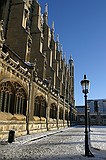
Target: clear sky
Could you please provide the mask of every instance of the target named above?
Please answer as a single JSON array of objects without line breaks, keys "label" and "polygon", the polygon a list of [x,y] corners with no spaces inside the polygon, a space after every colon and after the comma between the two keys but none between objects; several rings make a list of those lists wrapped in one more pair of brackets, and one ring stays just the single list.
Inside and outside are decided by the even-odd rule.
[{"label": "clear sky", "polygon": [[90,80],[90,92],[88,95],[88,99],[99,99],[106,98],[106,0],[38,0],[38,1],[42,8],[42,13],[44,13],[45,4],[47,3],[48,5],[48,11],[49,19],[48,23],[51,28],[52,21],[54,21],[55,27],[55,38],[58,33],[59,35],[59,40],[63,47],[63,53],[66,53],[67,59],[68,60],[71,53],[73,58],[75,67],[75,97],[76,105],[83,105],[84,103],[84,97],[82,93],[81,88],[80,82],[83,78],[83,75],[86,74],[88,79]]}]

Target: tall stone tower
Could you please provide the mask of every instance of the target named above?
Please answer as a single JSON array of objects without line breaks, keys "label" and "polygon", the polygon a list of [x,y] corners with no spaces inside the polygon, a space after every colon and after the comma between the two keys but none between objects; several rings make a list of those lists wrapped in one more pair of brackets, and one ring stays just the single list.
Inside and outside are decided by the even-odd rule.
[{"label": "tall stone tower", "polygon": [[69,63],[70,79],[71,81],[70,85],[71,83],[70,90],[70,96],[71,94],[70,100],[73,105],[74,103],[74,62],[72,58],[72,56],[70,56]]},{"label": "tall stone tower", "polygon": [[6,41],[6,43],[8,46],[9,47],[19,55],[21,59],[25,61],[29,61],[30,59],[30,52],[31,48],[32,40],[30,33],[30,23],[31,21],[29,12],[30,14],[31,10],[30,12],[32,1],[30,0],[25,1],[21,0],[5,0],[0,2],[2,3],[0,9],[1,17],[4,21],[5,26],[4,27],[4,33]]},{"label": "tall stone tower", "polygon": [[30,60],[33,64],[33,62],[36,57],[37,62],[37,66],[36,66],[38,70],[39,76],[40,78],[45,79],[46,79],[46,67],[47,63],[46,52],[43,52],[44,40],[43,25],[44,21],[43,16],[41,13],[41,7],[37,0],[34,0],[32,4],[32,8],[33,12],[31,14],[32,16],[31,31],[32,40],[33,44],[32,42],[31,55]]}]

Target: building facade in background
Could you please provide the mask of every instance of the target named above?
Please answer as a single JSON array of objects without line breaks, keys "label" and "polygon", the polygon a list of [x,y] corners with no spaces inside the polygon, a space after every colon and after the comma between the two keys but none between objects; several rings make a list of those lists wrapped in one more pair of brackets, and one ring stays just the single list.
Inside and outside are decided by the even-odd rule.
[{"label": "building facade in background", "polygon": [[90,109],[90,119],[92,126],[93,124],[102,125],[106,125],[106,99],[97,99],[93,100],[88,100],[88,106]]},{"label": "building facade in background", "polygon": [[[88,112],[90,120],[90,124],[93,125],[106,125],[106,99],[96,99],[92,100],[88,100],[87,102],[88,106]],[[78,112],[77,119],[77,124],[85,124],[85,106],[79,106],[75,107],[77,108],[77,114]]]},{"label": "building facade in background", "polygon": [[76,121],[76,113],[74,98],[74,62],[71,56],[68,65],[63,55],[62,47],[59,42],[59,36],[55,41],[54,25],[54,21],[52,24],[52,28],[49,27],[48,22],[48,4],[45,5],[45,11],[43,15],[41,12],[41,7],[37,0],[1,0],[0,3],[0,69],[0,139],[8,137],[9,130],[15,130],[16,136],[24,135],[26,134],[61,128],[66,127],[70,125]]}]

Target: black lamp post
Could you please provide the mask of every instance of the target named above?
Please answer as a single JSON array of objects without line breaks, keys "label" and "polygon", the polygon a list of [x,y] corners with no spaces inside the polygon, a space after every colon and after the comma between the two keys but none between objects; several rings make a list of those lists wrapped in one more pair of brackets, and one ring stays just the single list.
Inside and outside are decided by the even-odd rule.
[{"label": "black lamp post", "polygon": [[90,133],[90,108],[88,106],[88,121],[89,131]]},{"label": "black lamp post", "polygon": [[85,102],[85,156],[91,157],[95,157],[94,156],[91,152],[89,148],[88,139],[88,126],[87,128],[88,122],[88,115],[87,102],[87,93],[89,92],[90,82],[90,81],[86,79],[86,75],[84,75],[84,79],[81,81],[82,89],[83,94],[84,92]]}]

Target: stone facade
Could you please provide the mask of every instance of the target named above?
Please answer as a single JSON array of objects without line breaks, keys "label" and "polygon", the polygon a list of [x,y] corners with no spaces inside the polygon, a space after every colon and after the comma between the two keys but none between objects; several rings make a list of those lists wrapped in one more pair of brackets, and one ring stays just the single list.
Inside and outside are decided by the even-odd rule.
[{"label": "stone facade", "polygon": [[41,13],[41,8],[39,3],[35,0],[1,0],[0,5],[0,67],[0,139],[8,138],[9,130],[15,130],[15,135],[18,136],[27,134],[32,133],[39,132],[66,127],[72,123],[76,121],[76,111],[74,103],[74,62],[71,56],[68,65],[65,60],[62,55],[62,49],[59,43],[59,37],[55,42],[54,35],[54,21],[51,28],[49,27],[48,22],[48,8],[47,3],[45,7],[45,11],[43,15]]}]

